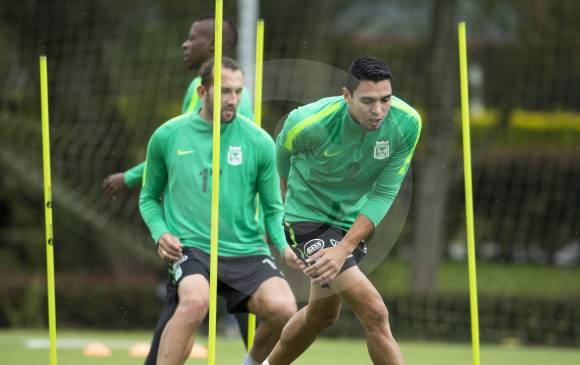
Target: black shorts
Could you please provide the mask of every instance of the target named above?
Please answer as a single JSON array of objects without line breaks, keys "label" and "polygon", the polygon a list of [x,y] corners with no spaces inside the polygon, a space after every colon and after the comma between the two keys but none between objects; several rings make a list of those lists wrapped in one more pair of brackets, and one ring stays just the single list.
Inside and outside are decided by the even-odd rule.
[{"label": "black shorts", "polygon": [[[285,223],[285,233],[287,241],[292,249],[303,262],[315,253],[324,248],[333,247],[342,240],[346,233],[343,229],[331,225],[320,223],[304,221],[305,222],[299,222]],[[358,264],[367,252],[367,247],[365,242],[361,241],[350,256],[348,256],[339,273],[341,273],[347,269]]]},{"label": "black shorts", "polygon": [[[247,304],[251,296],[259,287],[264,282],[268,279],[274,277],[279,277],[284,278],[283,274],[277,267],[272,257],[264,255],[256,256],[232,257],[218,257],[218,294],[226,299],[228,312],[233,313],[248,313]],[[183,278],[190,275],[199,274],[203,275],[209,283],[210,272],[209,268],[210,256],[201,250],[193,248],[184,248],[182,251],[183,257],[172,264],[169,270],[174,282],[177,287]]]}]

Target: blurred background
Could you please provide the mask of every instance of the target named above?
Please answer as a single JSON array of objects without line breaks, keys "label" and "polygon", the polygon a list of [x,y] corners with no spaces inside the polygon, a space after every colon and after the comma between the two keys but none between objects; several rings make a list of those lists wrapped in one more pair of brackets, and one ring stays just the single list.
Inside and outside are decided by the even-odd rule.
[{"label": "blurred background", "polygon": [[[393,330],[398,339],[429,339],[468,342],[470,335],[458,73],[457,21],[467,21],[471,109],[475,216],[481,336],[483,342],[580,346],[580,21],[580,3],[576,0],[425,0],[356,1],[334,0],[252,1],[225,1],[225,13],[237,22],[240,39],[237,56],[248,71],[248,85],[251,89],[255,16],[265,19],[265,62],[271,64],[283,59],[302,59],[298,68],[287,67],[264,78],[263,127],[275,137],[277,123],[295,106],[341,92],[337,86],[308,62],[314,62],[342,72],[359,55],[372,54],[384,58],[394,73],[394,92],[419,110],[423,118],[423,132],[406,185],[411,201],[389,256],[369,273],[390,309]],[[153,329],[162,304],[163,269],[137,207],[138,189],[128,190],[110,200],[101,191],[101,181],[109,174],[125,170],[144,160],[147,139],[159,124],[179,114],[184,92],[195,74],[183,65],[181,46],[195,17],[212,12],[211,1],[112,0],[28,0],[0,2],[0,289],[0,328],[45,327],[47,322],[38,55],[48,55],[54,218],[57,320],[59,328]],[[347,311],[326,336],[365,336],[355,318]],[[390,233],[382,226],[371,243],[379,247]],[[290,90],[288,99],[272,98]]]}]

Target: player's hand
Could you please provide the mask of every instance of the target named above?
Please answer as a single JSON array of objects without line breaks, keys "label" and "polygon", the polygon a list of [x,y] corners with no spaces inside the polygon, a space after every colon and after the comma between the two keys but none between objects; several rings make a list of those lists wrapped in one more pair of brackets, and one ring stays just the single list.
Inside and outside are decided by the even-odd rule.
[{"label": "player's hand", "polygon": [[346,259],[351,253],[345,248],[347,247],[339,245],[338,246],[323,249],[317,252],[305,261],[309,266],[304,271],[304,273],[312,278],[312,283],[328,284],[337,276]]},{"label": "player's hand", "polygon": [[303,270],[306,267],[303,261],[298,258],[298,257],[292,249],[288,247],[287,246],[284,250],[283,257],[285,262],[290,266],[294,268]]},{"label": "player's hand", "polygon": [[177,260],[182,257],[182,245],[179,239],[169,233],[164,233],[160,238],[158,242],[157,249],[157,253],[162,259],[167,260],[172,262]]},{"label": "player's hand", "polygon": [[120,172],[120,173],[111,174],[104,179],[102,183],[102,188],[106,195],[111,198],[116,194],[122,190],[126,188],[124,180],[124,173]]}]

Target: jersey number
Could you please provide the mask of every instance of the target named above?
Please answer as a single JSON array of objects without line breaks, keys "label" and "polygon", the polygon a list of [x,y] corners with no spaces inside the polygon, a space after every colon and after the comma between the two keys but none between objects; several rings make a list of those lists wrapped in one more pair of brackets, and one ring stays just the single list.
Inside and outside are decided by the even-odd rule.
[{"label": "jersey number", "polygon": [[[208,168],[201,170],[200,174],[202,178],[202,187],[201,189],[203,193],[207,192],[208,181],[208,177],[210,174],[210,169],[206,169]],[[221,176],[223,171],[220,168],[220,176]]]}]

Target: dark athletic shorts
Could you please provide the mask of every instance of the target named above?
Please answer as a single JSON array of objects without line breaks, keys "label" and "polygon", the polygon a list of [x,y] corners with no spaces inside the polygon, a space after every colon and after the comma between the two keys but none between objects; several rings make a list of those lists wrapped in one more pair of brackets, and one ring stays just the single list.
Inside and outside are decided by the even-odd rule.
[{"label": "dark athletic shorts", "polygon": [[[299,222],[285,223],[285,233],[287,241],[292,249],[300,259],[304,261],[323,248],[333,247],[342,240],[346,233],[343,229],[331,225],[320,223],[304,221],[305,222]],[[341,273],[361,261],[367,251],[367,247],[365,242],[361,241],[350,256],[346,260],[339,273]]]},{"label": "dark athletic shorts", "polygon": [[[274,277],[279,277],[284,278],[283,274],[277,267],[272,257],[264,255],[256,256],[232,257],[220,257],[218,260],[218,294],[226,299],[228,312],[233,313],[248,313],[247,304],[251,296],[259,287],[264,282],[268,279]],[[196,274],[201,274],[209,281],[210,274],[209,267],[210,256],[201,250],[193,248],[184,248],[182,251],[183,257],[172,264],[170,268],[170,274],[177,286],[184,277]]]}]

